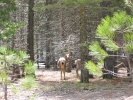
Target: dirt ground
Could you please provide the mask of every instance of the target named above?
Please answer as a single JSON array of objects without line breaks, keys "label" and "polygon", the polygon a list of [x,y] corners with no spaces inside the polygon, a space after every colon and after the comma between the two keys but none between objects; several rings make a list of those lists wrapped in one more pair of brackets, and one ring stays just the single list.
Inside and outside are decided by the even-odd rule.
[{"label": "dirt ground", "polygon": [[[89,83],[80,83],[80,80],[76,78],[76,75],[75,70],[71,70],[73,71],[70,73],[66,73],[66,80],[60,80],[60,71],[55,71],[43,69],[41,69],[36,71],[37,83],[36,87],[29,90],[24,89],[19,86],[19,82],[12,83],[14,84],[10,86],[8,86],[8,99],[11,100],[133,100],[133,86],[129,79],[123,79],[125,80],[118,79],[108,80],[93,78],[94,79],[89,79]],[[0,100],[5,100],[3,99],[2,88],[0,88],[0,89]]]}]

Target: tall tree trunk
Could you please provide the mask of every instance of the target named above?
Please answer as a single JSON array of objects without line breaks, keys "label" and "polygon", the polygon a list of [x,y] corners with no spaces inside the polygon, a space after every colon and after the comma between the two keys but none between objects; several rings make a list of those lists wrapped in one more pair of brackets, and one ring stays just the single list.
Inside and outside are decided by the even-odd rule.
[{"label": "tall tree trunk", "polygon": [[47,39],[46,40],[46,60],[45,58],[46,62],[45,65],[46,63],[46,68],[49,68],[50,66],[50,49],[49,45],[50,43],[50,39],[49,35],[46,35]]},{"label": "tall tree trunk", "polygon": [[[51,19],[51,14],[50,9],[46,9],[45,11],[46,17],[46,22],[47,20],[46,25],[46,33],[47,31],[46,36],[46,60],[45,58],[46,62],[46,68],[49,68],[50,66],[50,43],[51,41],[50,36],[50,32],[49,34],[50,30],[50,22],[49,22]],[[46,1],[45,5],[52,4],[52,0],[46,0]]]},{"label": "tall tree trunk", "polygon": [[64,39],[65,41],[65,37],[66,35],[64,33],[64,24],[65,26],[64,20],[63,11],[65,10],[61,9],[60,14],[60,33],[62,42]]},{"label": "tall tree trunk", "polygon": [[34,0],[29,0],[29,6],[28,19],[28,30],[27,43],[27,52],[30,56],[30,60],[34,61],[34,13],[33,9],[34,5]]},{"label": "tall tree trunk", "polygon": [[84,83],[89,82],[89,74],[88,70],[84,67],[85,62],[88,60],[88,48],[87,50],[86,46],[82,45],[83,44],[85,44],[87,40],[87,28],[86,30],[87,25],[86,27],[87,23],[86,24],[87,21],[85,8],[81,8],[79,13],[80,15],[80,41],[81,45],[83,46],[80,47],[81,57],[81,80],[79,81],[84,82],[86,82]]}]

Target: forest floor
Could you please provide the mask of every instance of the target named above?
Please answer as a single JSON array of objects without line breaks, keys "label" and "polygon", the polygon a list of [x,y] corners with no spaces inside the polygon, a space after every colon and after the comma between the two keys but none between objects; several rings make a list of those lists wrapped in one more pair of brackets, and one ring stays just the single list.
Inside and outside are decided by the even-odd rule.
[{"label": "forest floor", "polygon": [[[71,70],[73,71],[70,73],[66,73],[66,80],[60,80],[60,71],[55,71],[43,69],[41,69],[36,71],[37,83],[37,84],[34,88],[27,90],[23,88],[21,88],[18,81],[8,86],[8,100],[133,100],[133,84],[127,79],[122,80],[120,79],[107,80],[94,78],[93,79],[89,79],[89,83],[80,83],[80,80],[76,78],[76,75],[75,70]],[[4,100],[3,93],[2,88],[0,88],[0,100]]]}]

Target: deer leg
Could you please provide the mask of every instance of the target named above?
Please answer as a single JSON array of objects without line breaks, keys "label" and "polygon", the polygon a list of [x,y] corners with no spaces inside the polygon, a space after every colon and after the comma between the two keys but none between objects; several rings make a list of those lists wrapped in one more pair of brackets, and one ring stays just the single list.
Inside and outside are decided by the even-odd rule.
[{"label": "deer leg", "polygon": [[65,81],[65,69],[63,69],[64,79]]},{"label": "deer leg", "polygon": [[79,77],[78,70],[80,69],[76,69],[77,79]]},{"label": "deer leg", "polygon": [[127,76],[130,76],[130,70],[131,69],[127,68]]},{"label": "deer leg", "polygon": [[62,79],[62,68],[60,72],[61,72],[61,81]]}]

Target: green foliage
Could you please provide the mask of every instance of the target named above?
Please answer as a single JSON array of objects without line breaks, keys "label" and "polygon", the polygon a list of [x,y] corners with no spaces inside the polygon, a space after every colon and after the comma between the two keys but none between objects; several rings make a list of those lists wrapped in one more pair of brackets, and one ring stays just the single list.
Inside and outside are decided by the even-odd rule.
[{"label": "green foliage", "polygon": [[[121,30],[126,28],[132,25],[130,24],[133,24],[133,18],[129,15],[127,15],[125,11],[121,11],[123,12],[115,12],[112,18],[111,17],[112,23],[113,24],[109,27],[112,27],[116,29],[117,30]],[[114,31],[115,31],[115,30],[114,29]]]},{"label": "green foliage", "polygon": [[96,32],[96,35],[100,38],[104,40],[105,39],[109,39],[113,40],[115,36],[115,32],[120,30],[121,31],[126,31],[123,29],[125,29],[132,25],[133,23],[133,18],[130,16],[126,14],[127,13],[123,11],[121,12],[115,12],[112,18],[108,16],[103,19],[102,20],[100,26],[99,24]]},{"label": "green foliage", "polygon": [[5,46],[1,46],[0,49],[0,61],[5,63],[8,64],[10,63],[12,66],[12,62],[13,63],[15,59],[14,52],[10,50],[12,49],[10,49]]},{"label": "green foliage", "polygon": [[102,19],[101,23],[102,24],[98,25],[96,33],[96,36],[100,37],[99,38],[108,40],[109,38],[112,39],[114,38],[114,34],[111,30],[110,32],[111,28],[109,31],[109,28],[112,23],[112,22],[109,16],[105,17],[107,18]]},{"label": "green foliage", "polygon": [[[127,51],[127,53],[133,53],[133,28],[132,30],[133,26],[133,18],[129,15],[125,14],[127,13],[123,11],[119,12],[115,12],[113,15],[113,17],[108,16],[104,18],[101,20],[101,24],[98,25],[96,32],[96,35],[99,39],[100,37],[101,44],[105,47],[107,51],[116,51],[120,48],[119,47],[115,42],[116,34],[118,34],[118,33],[122,35],[123,35],[123,44],[124,42],[123,47],[124,51]],[[90,72],[97,76],[102,75],[100,70],[103,66],[104,59],[108,56],[110,56],[103,50],[102,50],[98,42],[94,41],[96,42],[94,42],[89,46],[90,54],[96,58],[97,60],[98,58],[98,62],[95,62],[98,64],[96,64],[91,61],[90,61],[86,63],[86,67],[88,68]],[[99,67],[100,66],[102,67]],[[98,74],[99,73],[101,74]]]},{"label": "green foliage", "polygon": [[124,49],[128,51],[129,53],[133,53],[133,33],[128,33],[124,34],[124,38],[126,45],[125,43]]},{"label": "green foliage", "polygon": [[133,33],[131,32],[132,33],[128,33],[124,34],[125,45],[124,48],[127,52],[132,53],[133,53]]},{"label": "green foliage", "polygon": [[103,0],[60,0],[56,3],[59,5],[66,6],[64,7],[75,6],[85,6],[91,3],[100,2]]},{"label": "green foliage", "polygon": [[0,9],[1,7],[0,12],[0,27],[1,25],[0,30],[0,40],[8,40],[9,39],[11,35],[15,34],[18,29],[22,27],[20,26],[24,26],[23,25],[22,23],[13,22],[9,19],[13,16],[11,16],[11,12],[16,10],[17,9],[16,6],[15,0],[1,0],[0,3]]},{"label": "green foliage", "polygon": [[85,67],[89,70],[90,73],[98,77],[100,77],[102,74],[102,72],[101,68],[97,67],[96,64],[93,63],[95,62],[89,61],[85,63]]},{"label": "green foliage", "polygon": [[14,53],[17,55],[14,55],[16,59],[15,59],[14,63],[19,65],[21,65],[19,66],[24,65],[25,62],[28,61],[28,60],[30,57],[27,53],[21,50],[18,51]]},{"label": "green foliage", "polygon": [[102,60],[98,62],[97,63],[97,67],[101,69],[102,69],[104,65],[104,61]]},{"label": "green foliage", "polygon": [[114,41],[110,40],[103,40],[102,43],[103,44],[105,45],[107,51],[117,51],[119,47],[118,47]]},{"label": "green foliage", "polygon": [[[67,6],[72,6],[76,5],[77,1],[75,0],[59,0],[57,3],[57,5],[63,6],[69,7]],[[61,4],[62,4],[63,5],[61,5]]]},{"label": "green foliage", "polygon": [[124,5],[125,1],[126,0],[113,0],[117,3],[123,3]]},{"label": "green foliage", "polygon": [[1,25],[1,22],[9,20],[11,16],[9,16],[9,14],[12,10],[13,11],[17,9],[16,6],[15,0],[0,0],[0,9],[1,7],[0,12],[0,17],[1,15],[0,22]]},{"label": "green foliage", "polygon": [[0,39],[3,40],[7,40],[11,35],[15,34],[17,30],[23,26],[23,23],[18,23],[5,21],[3,23],[3,28],[5,29],[0,29]]},{"label": "green foliage", "polygon": [[26,74],[31,75],[29,74],[34,74],[37,68],[37,67],[33,62],[29,60],[28,63],[25,64],[25,70]]},{"label": "green foliage", "polygon": [[19,81],[21,81],[21,84],[24,88],[29,89],[37,85],[36,80],[34,77],[30,76],[27,76]]},{"label": "green foliage", "polygon": [[133,53],[133,43],[129,43],[125,45],[124,49],[129,53]]},{"label": "green foliage", "polygon": [[[0,64],[0,69],[1,69],[0,72],[1,70],[0,75],[0,81],[1,81],[3,85],[7,86],[9,81],[7,80],[9,76],[8,77],[8,72],[10,67],[15,64],[20,65],[24,65],[24,63],[28,60],[29,56],[30,55],[27,55],[24,51],[14,50],[11,49],[6,47],[7,46],[1,46],[0,49],[0,63],[2,62],[4,64]],[[27,76],[29,77],[25,77],[25,81],[23,78],[24,83],[21,84],[26,87],[27,88],[28,88],[32,87],[35,83],[35,78],[32,76]],[[35,72],[35,67],[34,67],[32,62],[29,61],[26,67],[26,69],[27,67],[26,72],[28,68],[29,73],[33,72],[31,73]],[[7,91],[6,87],[4,91],[7,92]],[[15,93],[17,92],[15,91],[14,91]]]},{"label": "green foliage", "polygon": [[16,51],[6,47],[7,46],[1,46],[0,49],[0,60],[1,62],[5,62],[9,65],[17,64],[20,65],[24,64],[24,62],[28,60],[29,56],[30,55],[26,54],[26,52],[19,50],[21,51],[16,50]]},{"label": "green foliage", "polygon": [[[58,0],[58,2],[54,4],[43,5],[44,3],[45,2],[40,2],[37,4],[36,5],[34,8],[35,12],[36,11],[44,10],[44,9],[56,7],[65,8],[79,6],[86,6],[93,3],[97,3],[103,1],[101,0]],[[41,6],[40,7],[40,5],[41,5]]]},{"label": "green foliage", "polygon": [[104,60],[104,57],[105,59],[108,55],[100,46],[98,42],[96,40],[95,42],[91,42],[93,43],[89,46],[90,54],[89,52],[90,55],[95,57],[96,59],[100,60]]},{"label": "green foliage", "polygon": [[124,39],[126,43],[128,43],[133,42],[133,33],[127,33],[125,34],[124,35]]},{"label": "green foliage", "polygon": [[[100,26],[99,24],[98,26],[96,35],[103,41],[102,43],[107,47],[109,51],[114,51],[118,50],[118,46],[115,44],[114,40],[116,32],[117,32],[119,31],[125,33],[123,32],[129,31],[129,30],[128,26],[129,28],[133,23],[133,19],[132,17],[128,15],[123,11],[124,12],[118,12],[114,13],[114,16],[112,18],[108,16],[106,18],[102,19]],[[128,30],[126,29],[127,27],[128,29]]]},{"label": "green foliage", "polygon": [[130,8],[133,12],[133,1],[131,0],[124,0],[126,5],[129,7],[130,7]]},{"label": "green foliage", "polygon": [[4,82],[8,82],[6,80],[8,77],[7,73],[2,70],[2,72],[0,74],[0,82],[4,83],[2,84],[8,84]]},{"label": "green foliage", "polygon": [[[131,26],[133,23],[133,18],[129,15],[125,14],[127,13],[123,11],[121,12],[115,12],[113,15],[113,17],[110,17],[108,16],[103,19],[102,20],[100,26],[99,24],[97,29],[96,33],[97,31],[96,35],[101,39],[101,41],[105,46],[108,50],[109,51],[117,51],[118,49],[117,43],[116,45],[114,39],[117,33],[118,31],[118,33],[122,33],[131,32],[132,30],[131,31]],[[125,35],[124,39],[127,41],[127,40],[130,41],[127,39],[125,38],[128,38],[130,37],[131,40],[131,37],[130,36],[126,35]]]},{"label": "green foliage", "polygon": [[1,74],[0,75],[0,79],[2,80],[0,80],[3,84],[7,84],[7,81],[6,81],[8,77],[8,74],[7,73],[10,67],[15,64],[19,65],[23,65],[25,61],[27,61],[29,57],[24,51],[16,51],[18,52],[11,50],[13,49],[8,48],[5,46],[1,46],[0,49],[0,63],[4,63],[2,64],[0,64]]},{"label": "green foliage", "polygon": [[[7,46],[1,46],[0,49],[0,70],[1,68],[0,72],[1,70],[0,75],[0,80],[3,85],[7,86],[9,81],[8,80],[8,76],[9,78],[8,73],[10,66],[12,66],[14,64],[18,64],[22,61],[18,61],[23,59],[21,57],[23,57],[25,56],[22,56],[22,52],[21,55],[21,56],[20,58],[19,54],[15,52],[11,49],[6,47]],[[6,90],[4,90],[6,94],[7,92],[7,88],[3,88]]]}]

